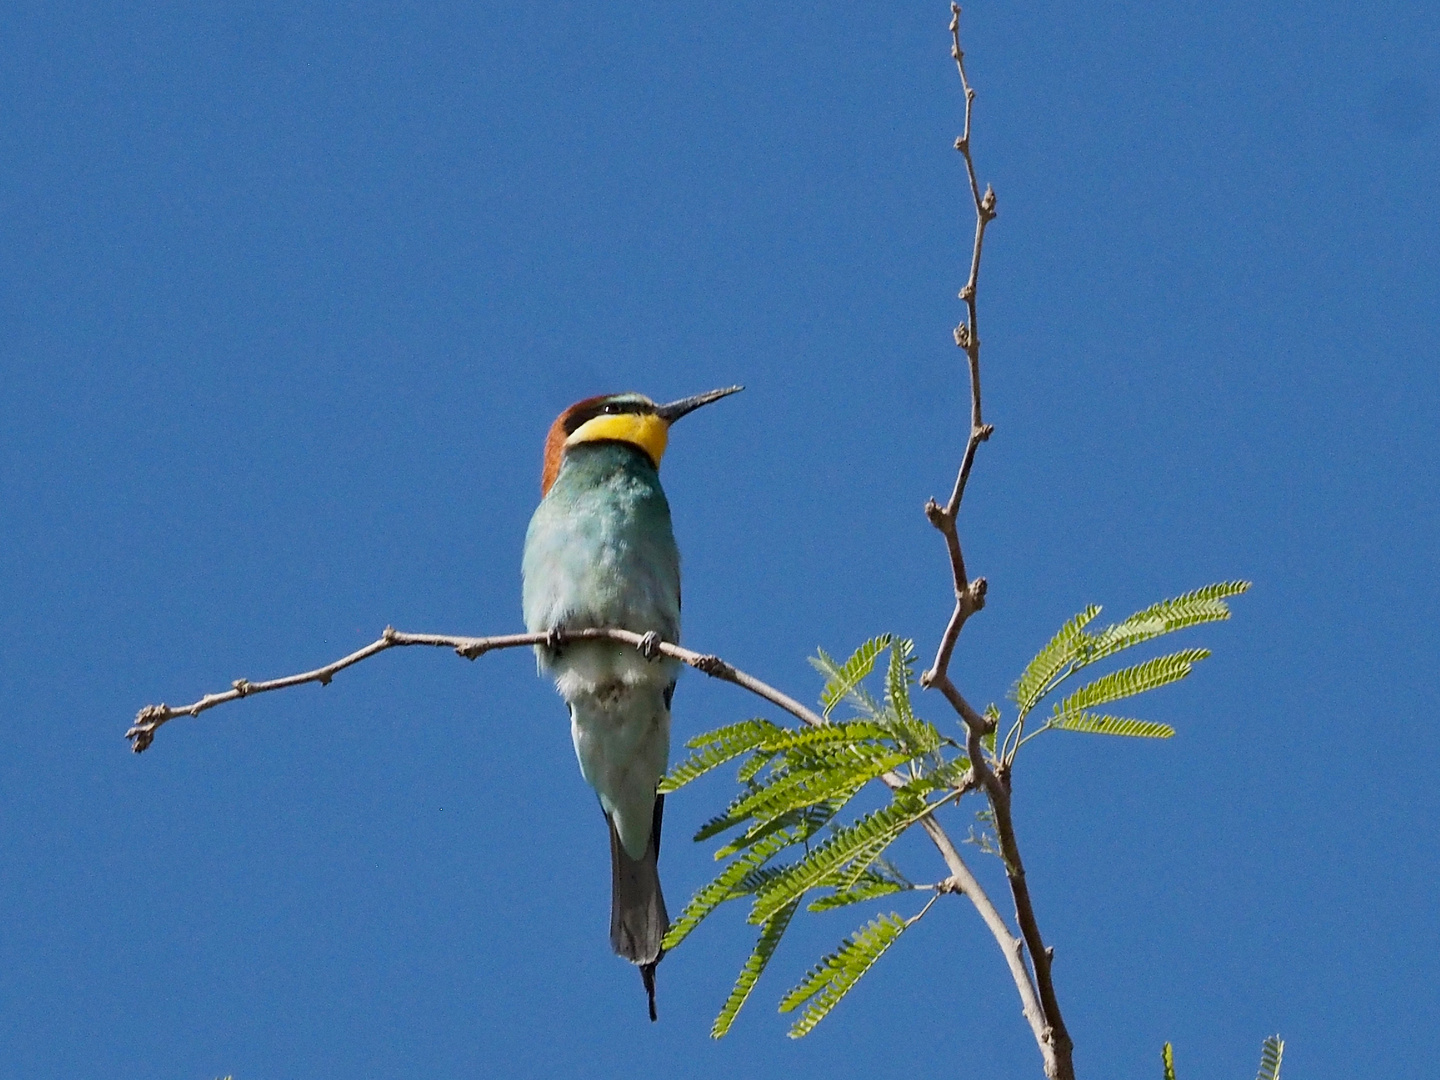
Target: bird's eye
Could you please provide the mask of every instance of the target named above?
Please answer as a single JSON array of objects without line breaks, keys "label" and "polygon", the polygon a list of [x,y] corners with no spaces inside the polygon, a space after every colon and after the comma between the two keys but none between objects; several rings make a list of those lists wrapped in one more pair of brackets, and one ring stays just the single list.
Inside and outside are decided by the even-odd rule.
[{"label": "bird's eye", "polygon": [[613,415],[621,412],[621,408],[616,404],[612,403],[604,406],[602,412],[605,414],[609,414]]}]

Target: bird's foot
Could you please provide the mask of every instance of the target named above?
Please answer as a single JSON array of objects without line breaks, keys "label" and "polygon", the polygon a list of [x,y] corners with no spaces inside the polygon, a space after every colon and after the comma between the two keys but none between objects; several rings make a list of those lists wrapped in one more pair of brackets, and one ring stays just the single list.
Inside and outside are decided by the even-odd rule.
[{"label": "bird's foot", "polygon": [[660,653],[660,648],[662,641],[657,632],[651,631],[644,634],[637,646],[638,650],[646,660],[654,660]]},{"label": "bird's foot", "polygon": [[555,654],[559,653],[568,640],[568,633],[563,625],[557,625],[547,630],[545,641],[545,648]]}]

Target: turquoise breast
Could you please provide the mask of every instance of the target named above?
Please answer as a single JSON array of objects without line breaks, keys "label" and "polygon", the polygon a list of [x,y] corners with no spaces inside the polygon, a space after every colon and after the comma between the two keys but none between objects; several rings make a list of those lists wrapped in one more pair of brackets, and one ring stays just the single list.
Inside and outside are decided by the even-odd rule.
[{"label": "turquoise breast", "polygon": [[644,452],[624,442],[594,442],[569,448],[556,480],[531,519],[526,538],[523,562],[523,608],[526,625],[532,633],[554,628],[618,627],[641,633],[654,630],[667,641],[679,641],[680,595],[679,559],[668,504],[655,467]]}]

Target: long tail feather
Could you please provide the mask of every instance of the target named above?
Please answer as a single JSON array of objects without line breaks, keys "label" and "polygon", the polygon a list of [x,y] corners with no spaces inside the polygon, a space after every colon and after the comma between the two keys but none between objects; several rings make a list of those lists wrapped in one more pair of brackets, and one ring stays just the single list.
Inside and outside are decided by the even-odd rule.
[{"label": "long tail feather", "polygon": [[609,824],[612,871],[611,944],[617,954],[641,967],[652,1021],[656,1019],[654,979],[655,968],[664,954],[660,945],[669,926],[657,865],[663,814],[663,795],[656,796],[650,841],[642,858],[632,859],[626,852],[611,820]]}]

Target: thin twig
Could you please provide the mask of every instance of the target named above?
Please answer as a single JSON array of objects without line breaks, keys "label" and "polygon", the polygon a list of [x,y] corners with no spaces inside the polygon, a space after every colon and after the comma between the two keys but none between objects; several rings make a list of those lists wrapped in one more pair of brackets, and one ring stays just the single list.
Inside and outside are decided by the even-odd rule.
[{"label": "thin twig", "polygon": [[906,928],[921,920],[940,897],[945,890],[937,889],[927,902],[923,905],[922,909],[913,916],[905,920],[905,924]]},{"label": "thin twig", "polygon": [[994,432],[983,420],[980,369],[977,292],[986,227],[996,215],[996,197],[988,184],[982,195],[969,144],[975,91],[969,83],[959,33],[960,7],[952,2],[950,27],[952,50],[965,99],[963,132],[954,145],[963,157],[975,215],[975,230],[968,277],[958,296],[965,304],[967,319],[955,328],[954,341],[966,354],[970,391],[970,432],[951,496],[943,508],[932,498],[925,507],[926,518],[943,534],[951,564],[955,604],[939,644],[933,664],[921,677],[921,685],[939,690],[965,723],[971,767],[993,810],[1000,853],[1014,901],[1021,937],[1017,938],[983,892],[971,892],[967,881],[974,881],[957,850],[928,818],[924,824],[955,878],[975,905],[1004,953],[1022,1002],[1022,1008],[1041,1053],[1046,1075],[1053,1080],[1073,1080],[1073,1046],[1061,1016],[1051,974],[1052,952],[1044,945],[1027,885],[1011,814],[1010,775],[1002,758],[998,771],[986,753],[983,737],[994,730],[993,722],[970,705],[950,678],[949,668],[960,633],[969,617],[985,605],[986,579],[968,577],[957,527],[958,514],[979,445]]},{"label": "thin twig", "polygon": [[983,577],[972,582],[968,578],[957,528],[958,514],[979,445],[990,437],[994,428],[983,421],[980,373],[977,291],[986,228],[996,215],[994,190],[987,186],[981,194],[971,151],[970,136],[975,91],[968,82],[959,35],[959,5],[951,3],[952,56],[957,66],[965,101],[963,133],[954,142],[964,161],[975,214],[975,229],[969,273],[958,297],[966,303],[967,319],[955,328],[954,341],[965,352],[969,375],[971,414],[970,430],[962,460],[949,500],[943,508],[932,498],[925,507],[926,516],[944,536],[950,558],[956,605],[939,645],[934,663],[921,677],[922,686],[942,686],[960,633],[969,617],[984,606],[987,585]]},{"label": "thin twig", "polygon": [[[557,645],[572,641],[607,640],[639,647],[649,644],[646,635],[618,628],[580,629],[555,633],[530,633],[478,637],[405,633],[387,627],[378,640],[321,668],[258,683],[238,678],[228,691],[209,694],[186,706],[148,705],[141,709],[126,736],[137,754],[150,746],[159,727],[178,716],[196,716],[213,707],[253,695],[310,683],[328,685],[336,673],[393,647],[424,646],[452,648],[461,656],[472,660],[490,651],[543,644]],[[713,655],[698,653],[664,641],[654,643],[655,650],[715,678],[734,683],[809,724],[822,724],[823,718],[795,700]]]}]

